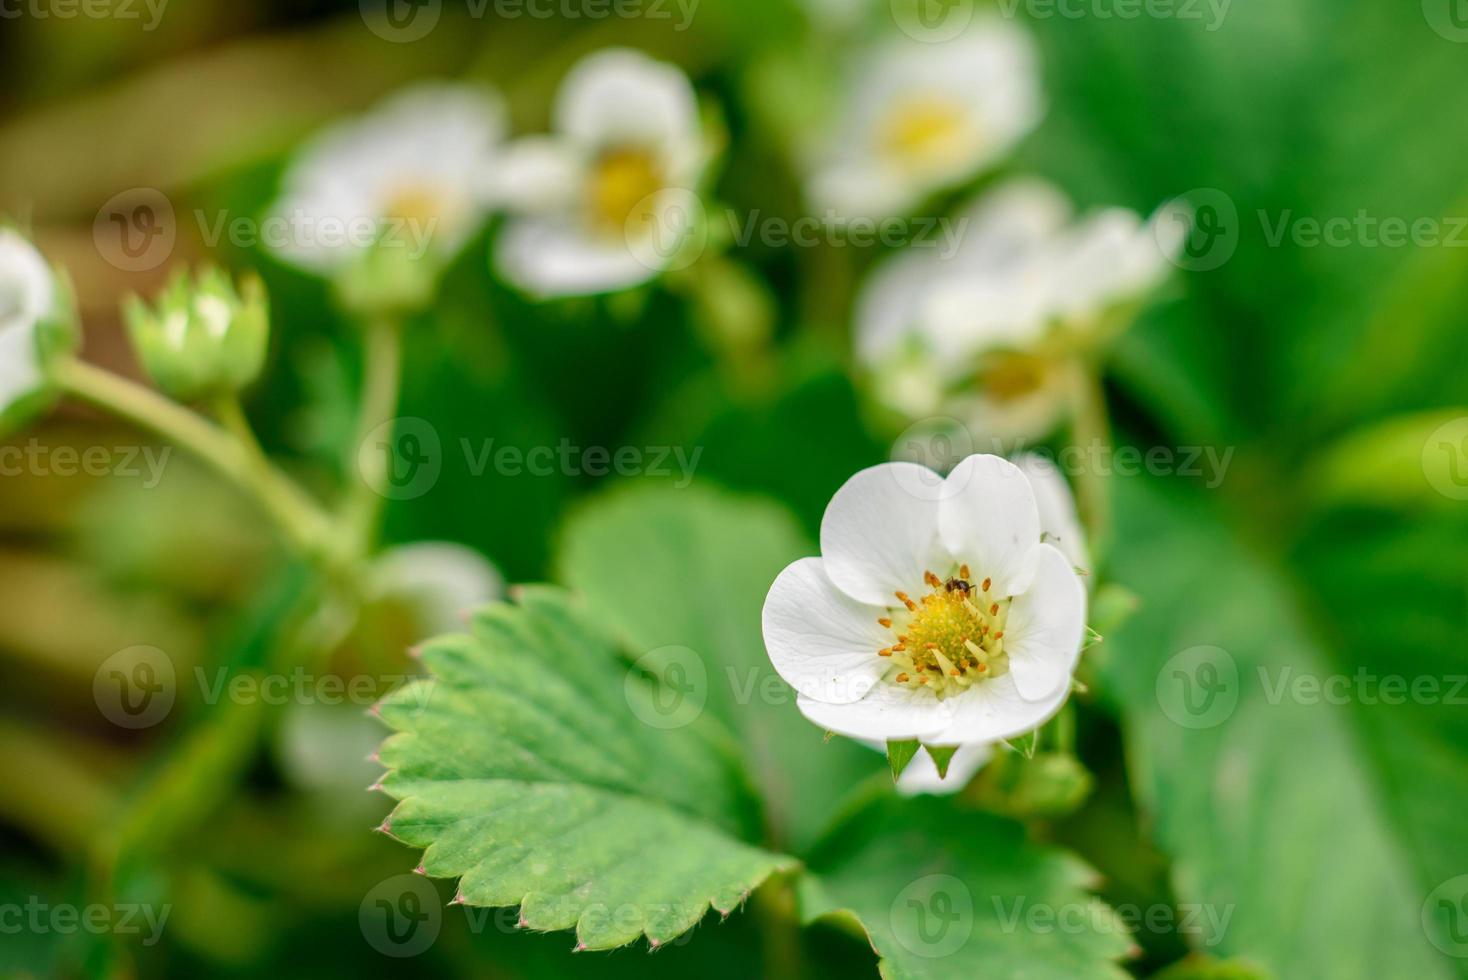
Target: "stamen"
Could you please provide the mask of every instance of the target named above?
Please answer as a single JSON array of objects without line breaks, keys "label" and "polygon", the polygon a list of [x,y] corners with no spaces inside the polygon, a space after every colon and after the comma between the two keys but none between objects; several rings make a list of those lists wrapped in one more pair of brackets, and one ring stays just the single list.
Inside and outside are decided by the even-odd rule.
[{"label": "stamen", "polygon": [[988,592],[992,584],[992,579],[987,577],[986,576],[981,585],[981,590],[984,592]]},{"label": "stamen", "polygon": [[892,624],[892,620],[887,617],[880,617],[877,621],[882,627],[891,629]]},{"label": "stamen", "polygon": [[971,577],[971,573],[968,565],[966,564],[960,564],[959,577],[965,580],[969,580]]}]

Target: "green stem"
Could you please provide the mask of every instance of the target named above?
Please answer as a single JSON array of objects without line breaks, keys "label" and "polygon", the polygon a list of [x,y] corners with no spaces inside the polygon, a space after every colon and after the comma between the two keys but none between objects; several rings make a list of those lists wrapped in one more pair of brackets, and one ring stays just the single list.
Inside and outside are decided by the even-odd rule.
[{"label": "green stem", "polygon": [[1086,529],[1093,555],[1103,555],[1109,543],[1111,516],[1110,485],[1095,456],[1111,444],[1111,428],[1098,366],[1092,362],[1075,361],[1072,367],[1072,441],[1081,450],[1084,461],[1076,477],[1076,487],[1081,520]]},{"label": "green stem", "polygon": [[776,875],[766,882],[752,894],[752,909],[758,918],[764,954],[764,976],[773,980],[792,980],[807,975],[804,969],[797,904],[792,878]]},{"label": "green stem", "polygon": [[400,322],[393,318],[379,317],[368,323],[365,331],[364,376],[355,444],[361,480],[355,482],[344,509],[345,552],[354,558],[365,555],[370,549],[385,497],[384,490],[388,476],[389,454],[361,451],[373,431],[392,418],[396,411],[399,397],[402,357],[402,331]]},{"label": "green stem", "polygon": [[251,434],[248,442],[144,386],[84,362],[70,358],[54,368],[54,378],[64,392],[155,433],[195,456],[235,485],[252,495],[298,548],[309,555],[317,555],[326,538],[329,520],[296,486],[264,458]]}]

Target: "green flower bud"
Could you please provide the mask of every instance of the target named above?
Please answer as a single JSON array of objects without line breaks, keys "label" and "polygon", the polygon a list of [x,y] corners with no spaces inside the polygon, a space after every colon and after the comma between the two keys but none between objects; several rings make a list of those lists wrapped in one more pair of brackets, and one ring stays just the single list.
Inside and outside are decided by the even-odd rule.
[{"label": "green flower bud", "polygon": [[50,376],[55,363],[75,351],[78,335],[74,298],[66,274],[51,268],[37,250],[14,229],[0,226],[0,433],[18,426],[45,409],[55,400],[56,392]]},{"label": "green flower bud", "polygon": [[1075,757],[1060,753],[1040,753],[1029,759],[1018,753],[999,753],[981,774],[972,789],[974,801],[992,810],[1023,819],[1035,818],[1052,819],[1067,815],[1078,809],[1091,793],[1093,777]]},{"label": "green flower bud", "polygon": [[146,372],[163,391],[180,400],[195,400],[212,395],[236,392],[253,381],[262,369],[268,341],[268,308],[262,282],[252,275],[242,279],[238,292],[226,273],[208,267],[192,280],[184,270],[174,276],[151,308],[137,297],[128,298],[123,311],[132,342]]}]

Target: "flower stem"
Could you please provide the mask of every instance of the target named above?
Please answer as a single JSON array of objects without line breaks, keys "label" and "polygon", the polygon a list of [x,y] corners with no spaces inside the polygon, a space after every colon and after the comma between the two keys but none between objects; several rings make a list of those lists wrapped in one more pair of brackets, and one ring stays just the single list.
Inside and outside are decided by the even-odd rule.
[{"label": "flower stem", "polygon": [[347,555],[363,556],[370,548],[385,497],[384,493],[390,459],[388,453],[362,452],[362,448],[374,430],[392,418],[396,411],[399,397],[402,356],[402,325],[396,318],[381,317],[370,320],[365,329],[364,375],[355,446],[361,480],[354,482],[344,509],[344,525]]},{"label": "flower stem", "polygon": [[252,495],[299,549],[314,557],[326,539],[328,519],[294,484],[267,461],[250,434],[248,442],[140,384],[79,360],[67,359],[54,368],[54,378],[64,392],[155,433],[195,456],[235,485]]}]

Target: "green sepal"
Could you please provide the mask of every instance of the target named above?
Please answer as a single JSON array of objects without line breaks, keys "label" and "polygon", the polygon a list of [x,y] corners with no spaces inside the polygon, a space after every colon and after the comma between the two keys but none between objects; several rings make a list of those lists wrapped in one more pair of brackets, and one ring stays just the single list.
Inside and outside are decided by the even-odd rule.
[{"label": "green sepal", "polygon": [[925,744],[924,747],[934,762],[940,778],[946,778],[949,765],[958,747],[954,746],[934,746]]},{"label": "green sepal", "polygon": [[888,759],[894,782],[898,780],[919,749],[919,743],[915,738],[906,740],[888,740],[886,744]]}]

